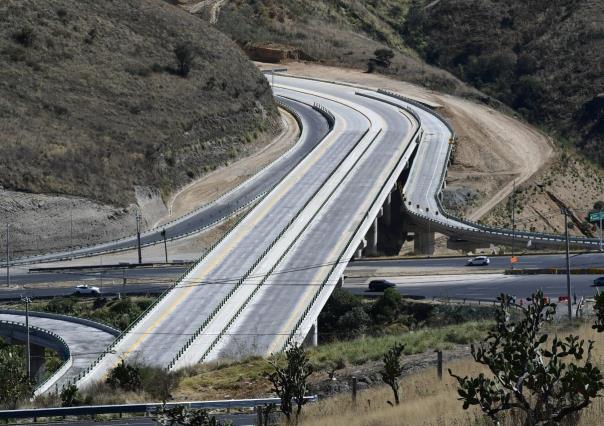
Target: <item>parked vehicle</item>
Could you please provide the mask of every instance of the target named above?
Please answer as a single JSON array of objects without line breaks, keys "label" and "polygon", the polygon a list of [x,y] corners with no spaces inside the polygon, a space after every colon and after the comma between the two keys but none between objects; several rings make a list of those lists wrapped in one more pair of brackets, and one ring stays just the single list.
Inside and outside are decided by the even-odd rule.
[{"label": "parked vehicle", "polygon": [[597,287],[598,286],[604,286],[604,277],[597,277],[593,282],[593,286]]},{"label": "parked vehicle", "polygon": [[96,295],[100,294],[100,290],[98,287],[94,286],[89,286],[85,284],[81,285],[76,286],[74,294],[79,295]]},{"label": "parked vehicle", "polygon": [[486,266],[490,264],[490,259],[486,256],[477,256],[472,259],[468,260],[467,265],[468,266]]},{"label": "parked vehicle", "polygon": [[383,291],[387,289],[388,288],[392,288],[396,287],[396,284],[383,279],[379,279],[381,280],[373,280],[368,284],[369,291]]}]

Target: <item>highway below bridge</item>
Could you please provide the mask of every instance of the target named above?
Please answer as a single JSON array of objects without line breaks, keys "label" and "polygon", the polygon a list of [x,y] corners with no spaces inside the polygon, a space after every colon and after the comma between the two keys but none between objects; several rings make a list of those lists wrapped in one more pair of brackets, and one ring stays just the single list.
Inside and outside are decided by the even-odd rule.
[{"label": "highway below bridge", "polygon": [[[303,341],[315,326],[318,315],[353,257],[376,254],[378,239],[378,221],[387,223],[392,220],[392,192],[401,188],[407,219],[416,226],[416,246],[419,252],[430,252],[434,232],[440,232],[458,239],[504,243],[515,241],[536,246],[560,246],[563,237],[488,228],[453,217],[441,207],[440,198],[454,137],[451,127],[440,117],[417,102],[391,94],[313,80],[276,75],[273,88],[275,95],[294,110],[302,125],[301,141],[284,158],[297,153],[287,166],[281,166],[283,158],[238,188],[244,195],[230,192],[214,204],[198,210],[166,227],[168,233],[189,222],[183,233],[198,232],[245,208],[251,208],[229,232],[167,288],[155,304],[112,343],[105,352],[73,381],[82,387],[103,378],[109,370],[122,360],[141,362],[174,370],[200,362],[226,357],[265,355],[283,350],[290,343]],[[120,250],[133,241],[126,240],[86,249],[90,254],[105,250]],[[583,248],[597,248],[597,240],[573,237],[571,245]],[[47,255],[35,260],[66,258],[63,253]],[[158,229],[143,237],[159,240]],[[219,208],[216,214],[207,213],[208,209]],[[259,185],[262,176],[272,176]],[[195,222],[205,217],[206,225]],[[223,201],[229,208],[217,207]]]}]

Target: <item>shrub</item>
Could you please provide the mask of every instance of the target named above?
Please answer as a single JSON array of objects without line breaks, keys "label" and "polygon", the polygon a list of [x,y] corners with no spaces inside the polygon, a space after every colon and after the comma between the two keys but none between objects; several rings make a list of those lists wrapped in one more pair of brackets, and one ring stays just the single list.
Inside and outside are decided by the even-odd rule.
[{"label": "shrub", "polygon": [[32,27],[24,27],[13,34],[13,40],[18,43],[25,47],[29,47],[33,46],[35,39],[35,33]]},{"label": "shrub", "polygon": [[142,387],[140,372],[139,368],[127,364],[123,361],[110,371],[106,381],[108,385],[115,389],[120,388],[127,391],[136,391],[141,389]]},{"label": "shrub", "polygon": [[174,53],[176,58],[177,64],[177,74],[181,76],[186,78],[190,72],[193,63],[194,57],[194,52],[192,46],[188,43],[181,43],[174,49]]}]

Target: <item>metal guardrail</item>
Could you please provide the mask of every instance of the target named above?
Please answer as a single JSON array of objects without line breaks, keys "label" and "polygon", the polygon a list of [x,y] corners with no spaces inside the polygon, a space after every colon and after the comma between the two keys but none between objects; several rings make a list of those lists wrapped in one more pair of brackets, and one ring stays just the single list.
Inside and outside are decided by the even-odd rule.
[{"label": "metal guardrail", "polygon": [[313,108],[322,114],[327,120],[328,121],[330,130],[332,130],[335,124],[336,119],[332,112],[322,105],[316,102],[315,102],[313,106]]},{"label": "metal guardrail", "polygon": [[[314,192],[274,239],[241,279],[237,283],[237,284],[204,322],[193,334],[184,347],[180,349],[176,356],[170,363],[168,367],[169,369],[173,367],[179,359],[193,343],[234,293],[280,239],[284,235],[321,190],[324,185],[320,185]],[[227,324],[221,331],[201,357],[200,361],[204,360],[219,342],[227,330],[248,303],[250,299],[249,296],[244,303]],[[252,293],[253,296],[271,272],[273,271],[293,245],[297,239],[297,236],[286,251],[281,256],[271,270]],[[330,174],[325,178],[324,183],[329,181],[343,163],[348,157],[346,156],[335,166]],[[350,148],[349,152],[353,152],[368,133],[370,129],[367,129],[359,138],[355,144]],[[329,115],[335,120],[334,115],[322,106],[320,110],[325,116]],[[316,109],[318,104],[314,104]]]},{"label": "metal guardrail", "polygon": [[[61,378],[71,366],[73,362],[73,358],[69,346],[63,338],[57,334],[51,331],[35,326],[29,325],[29,332],[42,337],[42,338],[58,342],[62,349],[61,354],[64,362],[62,363],[60,368],[53,374],[36,386],[34,393],[36,395],[43,393],[52,386],[52,384]],[[27,332],[27,326],[21,322],[0,320],[0,327],[4,327],[13,328],[25,333]]]},{"label": "metal guardrail", "polygon": [[[108,324],[83,318],[47,312],[29,311],[29,317],[35,317],[53,319],[61,321],[76,323],[90,327],[99,329],[115,336],[119,335],[120,331]],[[0,314],[4,314],[25,316],[26,312],[22,310],[6,309],[0,309]]]},{"label": "metal guardrail", "polygon": [[[164,405],[158,402],[156,403],[109,405],[88,406],[32,409],[6,410],[0,410],[0,419],[25,419],[29,418],[33,419],[57,417],[128,413],[132,414],[141,413],[148,413],[153,414]],[[279,398],[262,398],[258,399],[228,400],[171,402],[165,404],[166,408],[173,408],[179,406],[183,406],[190,409],[221,410],[236,409],[252,409],[258,406],[262,406],[271,404],[280,405],[281,401]],[[318,401],[318,397],[314,395],[303,398],[308,402],[314,402]]]}]

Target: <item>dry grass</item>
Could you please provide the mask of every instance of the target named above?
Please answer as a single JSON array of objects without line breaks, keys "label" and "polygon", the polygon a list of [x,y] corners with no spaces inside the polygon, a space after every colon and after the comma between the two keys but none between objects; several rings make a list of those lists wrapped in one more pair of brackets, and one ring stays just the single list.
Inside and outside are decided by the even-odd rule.
[{"label": "dry grass", "polygon": [[[0,3],[0,126],[0,186],[27,192],[77,195],[121,206],[134,202],[134,187],[150,187],[160,191],[163,196],[203,174],[257,149],[264,132],[273,133],[277,127],[277,110],[268,84],[232,41],[189,13],[159,0],[130,0],[106,2],[87,0],[6,0]],[[191,44],[195,56],[190,73],[186,79],[176,75],[174,48],[183,43]]]},{"label": "dry grass", "polygon": [[[490,424],[478,410],[474,408],[464,411],[461,402],[457,400],[457,388],[455,379],[446,374],[442,382],[437,379],[435,370],[425,370],[419,373],[405,377],[401,382],[401,405],[392,408],[386,401],[392,400],[392,394],[389,388],[383,387],[361,391],[358,396],[357,405],[353,406],[348,394],[307,406],[302,423],[306,425],[353,426],[404,425],[411,426],[415,425],[430,426],[451,425]],[[585,426],[599,424],[604,413],[604,400],[600,398],[584,410],[577,424]],[[592,330],[589,324],[581,326],[577,332],[582,338],[596,340],[594,362],[604,369],[604,339]],[[470,359],[466,359],[454,362],[444,368],[450,368],[458,375],[476,375],[482,368]],[[508,417],[502,422],[505,426],[519,423],[512,418]],[[561,330],[561,334],[568,333]]]}]

